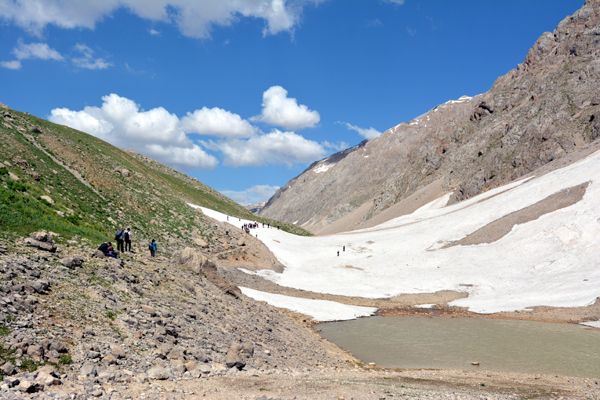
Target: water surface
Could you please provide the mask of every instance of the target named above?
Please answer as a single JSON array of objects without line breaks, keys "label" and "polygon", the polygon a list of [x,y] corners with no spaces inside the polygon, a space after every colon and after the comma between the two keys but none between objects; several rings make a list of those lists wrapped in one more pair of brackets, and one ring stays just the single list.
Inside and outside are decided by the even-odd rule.
[{"label": "water surface", "polygon": [[[370,317],[347,321],[318,324],[318,329],[324,337],[353,354],[356,358],[388,368],[481,369],[517,372],[555,374],[562,375],[600,378],[600,330],[577,325],[505,320],[471,318],[427,317]],[[479,362],[481,366],[472,366],[471,362]]]}]

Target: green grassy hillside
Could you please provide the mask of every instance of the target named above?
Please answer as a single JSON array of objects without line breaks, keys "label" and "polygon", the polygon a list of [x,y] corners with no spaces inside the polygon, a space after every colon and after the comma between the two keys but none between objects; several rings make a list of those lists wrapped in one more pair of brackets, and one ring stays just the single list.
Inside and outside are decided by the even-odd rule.
[{"label": "green grassy hillside", "polygon": [[58,233],[63,239],[84,238],[95,242],[110,239],[118,226],[131,226],[138,234],[138,238],[154,237],[163,241],[191,239],[195,235],[209,236],[209,223],[197,212],[185,204],[189,202],[241,217],[281,225],[283,229],[299,234],[308,234],[297,227],[256,216],[228,198],[196,180],[140,155],[128,153],[90,135],[6,108],[0,108],[0,229],[0,235],[7,237],[23,236],[33,231],[44,229]]}]

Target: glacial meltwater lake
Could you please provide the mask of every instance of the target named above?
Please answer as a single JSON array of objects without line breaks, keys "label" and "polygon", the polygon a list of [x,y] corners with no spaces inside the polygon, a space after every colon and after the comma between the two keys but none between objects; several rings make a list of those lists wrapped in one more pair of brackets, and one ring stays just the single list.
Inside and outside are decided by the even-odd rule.
[{"label": "glacial meltwater lake", "polygon": [[[418,369],[458,369],[469,370],[476,369],[600,378],[600,330],[579,325],[475,318],[423,317],[370,317],[354,320],[319,324],[317,329],[326,338],[364,362],[373,362],[382,367]],[[471,362],[479,362],[480,366],[472,366]]]}]

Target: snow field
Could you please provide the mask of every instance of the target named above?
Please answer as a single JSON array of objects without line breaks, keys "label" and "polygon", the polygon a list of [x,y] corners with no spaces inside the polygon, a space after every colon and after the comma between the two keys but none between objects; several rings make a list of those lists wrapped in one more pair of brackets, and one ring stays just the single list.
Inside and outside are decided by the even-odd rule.
[{"label": "snow field", "polygon": [[[390,297],[403,293],[428,293],[440,290],[454,290],[468,292],[469,296],[450,303],[481,313],[521,310],[534,306],[583,306],[592,303],[600,293],[600,172],[600,151],[573,164],[539,177],[521,180],[487,192],[463,202],[446,207],[447,195],[424,206],[411,214],[394,219],[372,228],[322,237],[300,237],[275,229],[258,228],[255,233],[286,268],[282,273],[266,270],[256,273],[280,285],[316,292],[372,298]],[[510,233],[494,243],[443,248],[448,242],[458,240],[495,220],[533,204],[559,191],[591,180],[583,199],[571,206],[544,215],[534,221],[514,226]],[[207,216],[225,222],[226,216],[215,211],[201,208]]]}]

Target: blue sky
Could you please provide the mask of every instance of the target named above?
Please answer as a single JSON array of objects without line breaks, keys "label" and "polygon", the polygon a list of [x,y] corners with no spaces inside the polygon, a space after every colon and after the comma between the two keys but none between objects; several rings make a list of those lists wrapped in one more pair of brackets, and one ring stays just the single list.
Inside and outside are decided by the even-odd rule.
[{"label": "blue sky", "polygon": [[542,32],[553,30],[560,21],[582,5],[583,0],[485,0],[159,0],[0,0],[0,101],[17,109],[81,129],[123,147],[147,154],[172,165],[244,203],[265,198],[315,160],[414,117],[447,100],[488,91],[495,79],[516,66]]}]

